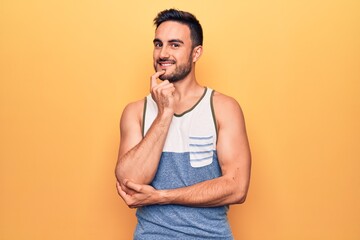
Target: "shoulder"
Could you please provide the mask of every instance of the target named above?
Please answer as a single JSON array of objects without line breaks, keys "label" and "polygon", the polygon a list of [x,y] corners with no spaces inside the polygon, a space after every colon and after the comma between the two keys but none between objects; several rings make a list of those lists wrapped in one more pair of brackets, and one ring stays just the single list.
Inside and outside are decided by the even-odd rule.
[{"label": "shoulder", "polygon": [[216,111],[224,112],[231,111],[241,111],[241,109],[240,105],[237,101],[237,100],[232,97],[226,95],[216,91],[214,91],[213,96],[213,102],[214,108],[218,109]]},{"label": "shoulder", "polygon": [[142,111],[144,107],[146,97],[143,97],[145,98],[132,102],[128,103],[125,107],[123,111],[123,113],[128,112],[135,112]]},{"label": "shoulder", "polygon": [[132,102],[127,104],[124,109],[122,113],[121,120],[121,124],[123,124],[129,121],[134,121],[141,123],[144,109],[145,99],[147,98],[143,98],[143,99]]},{"label": "shoulder", "polygon": [[222,122],[232,121],[236,120],[243,121],[243,113],[240,105],[237,100],[232,97],[226,95],[216,91],[214,91],[213,96],[212,103],[213,101],[213,106],[216,118],[216,121],[221,125]]}]

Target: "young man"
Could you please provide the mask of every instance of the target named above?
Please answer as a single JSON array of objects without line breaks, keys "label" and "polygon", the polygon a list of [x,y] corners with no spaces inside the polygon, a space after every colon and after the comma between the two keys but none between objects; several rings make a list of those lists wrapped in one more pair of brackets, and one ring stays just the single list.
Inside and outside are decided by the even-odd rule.
[{"label": "young man", "polygon": [[251,158],[243,114],[239,105],[234,99],[199,85],[195,75],[195,64],[201,56],[203,50],[202,43],[203,39],[201,25],[193,15],[187,12],[171,9],[160,12],[154,20],[156,26],[153,56],[155,74],[151,78],[151,93],[145,99],[129,104],[124,110],[120,122],[121,140],[116,171],[118,193],[129,207],[137,209],[138,224],[133,239],[233,239],[227,218],[228,205],[244,203],[248,189],[250,176]]}]

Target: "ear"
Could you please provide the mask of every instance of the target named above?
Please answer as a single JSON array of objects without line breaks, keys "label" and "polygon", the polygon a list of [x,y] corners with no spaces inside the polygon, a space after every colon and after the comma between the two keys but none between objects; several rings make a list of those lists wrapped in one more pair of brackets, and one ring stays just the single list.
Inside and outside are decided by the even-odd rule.
[{"label": "ear", "polygon": [[193,57],[193,61],[194,63],[198,61],[198,60],[201,56],[203,51],[203,47],[200,45],[198,46],[197,46],[194,48],[192,53]]}]

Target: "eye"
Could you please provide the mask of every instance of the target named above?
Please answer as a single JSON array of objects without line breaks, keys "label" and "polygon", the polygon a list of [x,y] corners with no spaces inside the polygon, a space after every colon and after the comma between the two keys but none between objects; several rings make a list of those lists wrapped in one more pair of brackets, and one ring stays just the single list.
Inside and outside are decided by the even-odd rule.
[{"label": "eye", "polygon": [[154,45],[155,48],[159,48],[162,47],[162,43],[158,42],[155,42]]},{"label": "eye", "polygon": [[180,44],[176,43],[172,43],[171,46],[174,48],[176,48],[180,47]]}]

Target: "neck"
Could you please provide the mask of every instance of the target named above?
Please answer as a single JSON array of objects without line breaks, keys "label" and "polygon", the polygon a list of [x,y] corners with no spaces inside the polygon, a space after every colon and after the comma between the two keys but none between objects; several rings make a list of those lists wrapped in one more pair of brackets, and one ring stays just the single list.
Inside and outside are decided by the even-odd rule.
[{"label": "neck", "polygon": [[183,79],[179,81],[174,83],[175,89],[174,97],[180,100],[184,98],[191,97],[195,95],[198,95],[203,93],[204,87],[199,84],[196,79],[194,71],[191,71],[188,76]]}]

